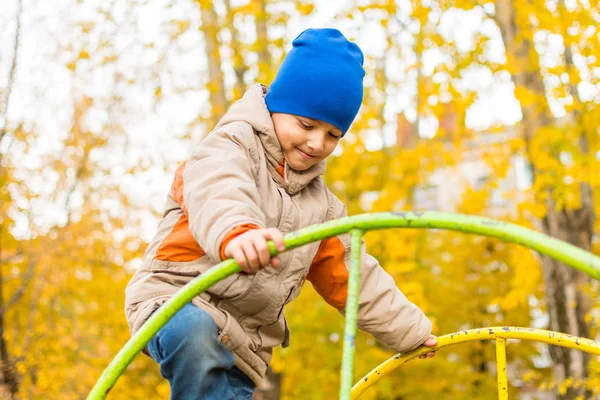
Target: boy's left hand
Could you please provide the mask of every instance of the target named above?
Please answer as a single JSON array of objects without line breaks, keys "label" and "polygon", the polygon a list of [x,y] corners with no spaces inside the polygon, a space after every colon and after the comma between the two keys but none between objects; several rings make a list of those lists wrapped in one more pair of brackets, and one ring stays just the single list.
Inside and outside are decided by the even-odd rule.
[{"label": "boy's left hand", "polygon": [[[436,335],[430,334],[429,336],[423,344],[423,346],[430,347],[434,347],[438,344]],[[419,356],[420,359],[432,358],[435,356],[435,352],[429,352],[429,353]]]}]

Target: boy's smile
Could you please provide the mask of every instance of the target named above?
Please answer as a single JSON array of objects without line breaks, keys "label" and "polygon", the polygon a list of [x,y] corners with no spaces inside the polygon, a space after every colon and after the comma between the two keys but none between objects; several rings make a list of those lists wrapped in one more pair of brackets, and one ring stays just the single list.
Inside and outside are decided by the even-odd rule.
[{"label": "boy's smile", "polygon": [[308,154],[300,149],[298,148],[299,151],[301,155],[307,159],[312,159],[316,156]]},{"label": "boy's smile", "polygon": [[292,114],[278,113],[273,113],[272,118],[278,140],[282,148],[285,160],[291,168],[297,171],[304,171],[328,157],[334,150],[342,135],[340,129],[331,124],[326,122]]}]

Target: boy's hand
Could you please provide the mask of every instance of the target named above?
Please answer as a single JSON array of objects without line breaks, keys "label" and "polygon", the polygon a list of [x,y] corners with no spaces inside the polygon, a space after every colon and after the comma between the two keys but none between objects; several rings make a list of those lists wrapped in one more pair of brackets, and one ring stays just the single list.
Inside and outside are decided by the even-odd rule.
[{"label": "boy's hand", "polygon": [[[430,334],[429,336],[423,344],[423,346],[430,347],[434,347],[438,344],[436,335]],[[435,352],[429,352],[429,353],[419,356],[420,359],[432,358],[435,356]]]},{"label": "boy's hand", "polygon": [[276,257],[271,258],[267,242],[269,240],[273,240],[277,248],[280,252],[285,250],[283,235],[277,228],[270,228],[268,229],[252,229],[240,235],[229,242],[225,249],[225,255],[230,258],[234,258],[240,266],[243,272],[251,274],[258,272],[262,268],[266,267],[270,264],[279,268],[280,260]]}]

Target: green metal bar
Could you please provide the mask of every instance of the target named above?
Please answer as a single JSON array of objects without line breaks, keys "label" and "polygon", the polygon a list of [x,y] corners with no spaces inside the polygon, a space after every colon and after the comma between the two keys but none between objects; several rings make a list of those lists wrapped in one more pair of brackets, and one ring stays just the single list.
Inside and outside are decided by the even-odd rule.
[{"label": "green metal bar", "polygon": [[107,367],[88,396],[88,400],[104,399],[126,368],[160,329],[186,304],[190,302],[193,298],[217,282],[241,270],[239,266],[234,260],[227,260],[210,269],[197,278],[190,282],[182,288],[151,316],[125,345]]},{"label": "green metal bar", "polygon": [[[600,279],[600,257],[569,244],[540,233],[512,224],[491,219],[465,215],[433,212],[416,213],[412,212],[403,213],[381,213],[365,214],[333,220],[285,235],[286,250],[290,250],[309,243],[349,232],[353,229],[369,230],[395,228],[406,228],[445,229],[483,235],[523,245],[584,272],[596,279]],[[88,399],[103,399],[125,369],[156,333],[177,311],[197,295],[218,281],[239,271],[239,267],[234,260],[226,260],[196,278],[177,293],[156,312],[125,345],[108,366],[90,393]],[[270,242],[271,255],[276,254],[275,246]]]},{"label": "green metal bar", "polygon": [[364,231],[354,228],[351,232],[351,263],[348,284],[348,292],[345,311],[345,318],[346,318],[344,339],[342,363],[341,374],[341,381],[340,400],[349,400],[354,380],[353,371],[353,367],[355,348],[355,342],[360,284],[361,250],[361,242]]},{"label": "green metal bar", "polygon": [[497,238],[507,242],[512,242],[537,251],[586,273],[595,279],[600,280],[600,257],[567,243],[538,232],[510,223],[492,219],[460,214],[444,213],[432,211],[428,212],[405,212],[395,213],[389,212],[362,214],[331,221],[299,230],[286,236],[286,247],[288,242],[295,247],[314,241],[346,233],[356,228],[367,231],[394,228],[443,229],[451,230]]}]

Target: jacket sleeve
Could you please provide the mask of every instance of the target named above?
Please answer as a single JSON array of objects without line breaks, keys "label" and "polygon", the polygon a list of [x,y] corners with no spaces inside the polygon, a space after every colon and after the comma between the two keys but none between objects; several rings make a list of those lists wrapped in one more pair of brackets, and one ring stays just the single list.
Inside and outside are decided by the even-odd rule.
[{"label": "jacket sleeve", "polygon": [[[426,340],[432,329],[431,322],[417,306],[408,300],[397,287],[393,279],[379,264],[375,258],[366,253],[366,247],[363,240],[361,252],[361,282],[357,323],[359,328],[370,333],[377,339],[388,346],[399,352],[406,352],[419,346]],[[318,293],[329,303],[343,312],[346,305],[348,272],[350,265],[350,235],[341,235],[323,241],[314,260],[307,278],[313,285]],[[345,206],[336,199],[337,205],[337,218],[346,216]]]},{"label": "jacket sleeve", "polygon": [[257,147],[251,127],[244,123],[230,123],[213,132],[194,147],[183,172],[183,200],[188,213],[190,230],[195,239],[210,257],[217,261],[221,260],[221,245],[228,233],[238,226],[249,225],[264,229],[266,224],[264,214],[259,206],[260,199],[255,179],[255,174],[258,163]]},{"label": "jacket sleeve", "polygon": [[241,235],[251,230],[256,229],[260,229],[257,225],[248,224],[246,225],[241,225],[234,228],[226,234],[221,244],[220,249],[220,257],[222,261],[226,260],[227,256],[225,255],[225,251],[227,246],[232,240]]}]

